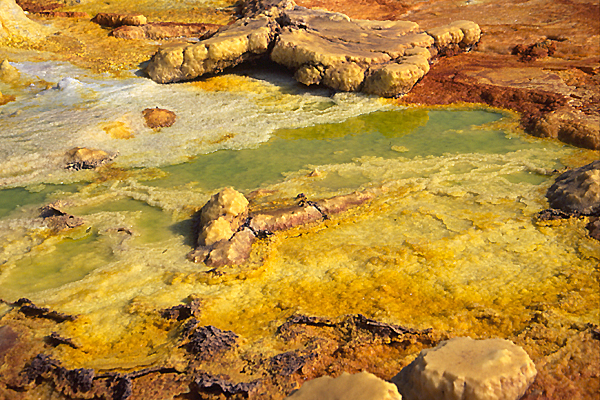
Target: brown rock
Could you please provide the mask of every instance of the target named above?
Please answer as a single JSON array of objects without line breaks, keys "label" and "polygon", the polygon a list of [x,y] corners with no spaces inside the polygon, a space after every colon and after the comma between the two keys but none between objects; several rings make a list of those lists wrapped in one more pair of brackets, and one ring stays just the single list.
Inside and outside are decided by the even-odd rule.
[{"label": "brown rock", "polygon": [[199,23],[186,23],[161,22],[157,23],[149,23],[138,26],[122,26],[118,27],[111,32],[111,36],[124,39],[143,39],[158,40],[170,38],[185,37],[194,37],[202,40],[211,37],[223,25]]},{"label": "brown rock", "polygon": [[534,126],[531,132],[534,136],[556,138],[564,142],[572,144],[577,146],[596,150],[600,150],[600,116],[596,115],[588,115],[567,109],[561,109],[549,113],[535,122]]},{"label": "brown rock", "polygon": [[287,208],[274,210],[258,214],[252,216],[249,225],[254,232],[271,232],[289,229],[298,226],[323,221],[323,214],[316,208],[309,204],[301,206],[295,206]]},{"label": "brown rock", "polygon": [[40,208],[40,215],[44,220],[44,222],[52,231],[57,232],[74,228],[83,224],[84,220],[80,217],[69,214],[60,209],[60,204],[54,203]]},{"label": "brown rock", "polygon": [[586,229],[588,229],[590,236],[595,239],[599,241],[600,241],[600,217],[592,217],[591,219],[590,217],[590,222],[586,225]]},{"label": "brown rock", "polygon": [[42,0],[43,1],[37,0],[19,0],[15,2],[25,11],[35,13],[50,11],[54,10],[58,8],[64,7],[64,5],[59,2],[55,2]]},{"label": "brown rock", "polygon": [[555,53],[556,49],[556,42],[549,40],[545,40],[540,42],[532,44],[528,46],[521,44],[516,45],[512,50],[512,54],[518,56],[521,61],[534,61],[540,58],[551,56]]},{"label": "brown rock", "polygon": [[145,119],[147,126],[153,129],[164,127],[170,127],[175,123],[176,119],[176,115],[174,112],[156,107],[157,108],[148,108],[143,110],[142,113]]},{"label": "brown rock", "polygon": [[64,11],[40,11],[35,14],[47,17],[53,17],[74,18],[88,18],[91,16],[86,12]]},{"label": "brown rock", "polygon": [[111,155],[102,150],[77,147],[68,151],[66,155],[66,168],[75,170],[86,169],[93,169],[106,163],[114,159],[116,155]]},{"label": "brown rock", "polygon": [[600,161],[596,161],[582,167],[565,172],[556,178],[555,182],[548,190],[546,196],[552,208],[559,209],[568,213],[577,213],[585,215],[596,215],[600,214]]},{"label": "brown rock", "polygon": [[139,26],[147,23],[147,20],[145,16],[140,14],[129,14],[107,13],[98,13],[91,21],[103,26],[114,27],[118,27],[124,25]]},{"label": "brown rock", "polygon": [[222,240],[216,243],[213,247],[205,262],[209,267],[220,267],[226,265],[236,265],[241,264],[247,260],[250,254],[252,248],[252,244],[256,238],[256,237],[250,228],[245,228],[235,233],[229,240]]},{"label": "brown rock", "polygon": [[337,214],[362,204],[374,198],[374,194],[370,192],[354,192],[346,195],[337,196],[327,199],[319,200],[317,203],[319,209],[323,214],[328,215]]},{"label": "brown rock", "polygon": [[0,326],[0,366],[4,363],[5,356],[8,352],[17,342],[18,334],[14,331],[8,326]]}]

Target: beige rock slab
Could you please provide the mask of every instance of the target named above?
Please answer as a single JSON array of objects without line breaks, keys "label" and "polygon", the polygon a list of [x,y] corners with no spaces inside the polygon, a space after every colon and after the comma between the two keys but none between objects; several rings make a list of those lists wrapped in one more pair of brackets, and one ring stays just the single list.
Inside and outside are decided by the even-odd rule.
[{"label": "beige rock slab", "polygon": [[416,359],[392,379],[406,400],[427,400],[431,399],[448,400],[518,400],[533,382],[537,372],[534,364],[524,350],[510,341],[501,339],[474,340],[467,337],[461,337],[442,342],[437,348],[423,350]]},{"label": "beige rock slab", "polygon": [[[449,48],[467,50],[479,40],[481,32],[478,25],[470,21],[459,21],[421,33],[417,23],[405,21],[379,21],[353,20],[344,14],[303,8],[294,5],[291,0],[273,0],[255,1],[249,0],[245,8],[251,9],[253,18],[248,17],[222,29],[212,37],[197,44],[165,46],[158,51],[147,67],[148,75],[157,82],[164,83],[196,78],[207,73],[221,72],[223,68],[238,64],[250,58],[251,54],[264,54],[269,51],[271,60],[292,70],[296,80],[306,85],[323,84],[334,89],[344,91],[364,91],[381,96],[392,97],[407,93],[429,70],[430,55]],[[260,14],[260,7],[265,7],[264,13]]]},{"label": "beige rock slab", "polygon": [[267,52],[269,45],[273,39],[274,32],[271,25],[275,22],[266,17],[260,16],[254,19],[242,19],[237,21],[223,30],[218,31],[213,37],[195,44],[185,43],[179,43],[162,46],[153,57],[146,70],[149,76],[158,83],[167,83],[194,79],[207,73],[219,72],[228,67],[234,66]]},{"label": "beige rock slab", "polygon": [[54,31],[50,27],[37,23],[29,19],[20,7],[16,4],[15,0],[0,0],[0,41],[9,41],[38,40],[42,39]]},{"label": "beige rock slab", "polygon": [[324,376],[304,383],[300,389],[287,398],[291,400],[336,400],[340,399],[349,400],[401,400],[402,396],[398,392],[396,386],[381,379],[370,373],[364,371],[353,375],[345,372],[340,376],[335,379],[329,376]]}]

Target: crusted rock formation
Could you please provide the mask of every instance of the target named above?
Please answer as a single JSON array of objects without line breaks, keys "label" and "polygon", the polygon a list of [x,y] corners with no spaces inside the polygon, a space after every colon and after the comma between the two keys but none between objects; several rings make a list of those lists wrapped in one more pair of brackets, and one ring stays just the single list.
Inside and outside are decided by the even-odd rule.
[{"label": "crusted rock formation", "polygon": [[501,339],[474,340],[470,338],[462,337],[445,341],[435,348],[422,351],[416,359],[392,379],[405,399],[441,399],[488,400],[497,399],[515,400],[521,398],[527,389],[533,382],[537,372],[534,364],[524,350],[510,341]]},{"label": "crusted rock formation", "polygon": [[155,22],[141,25],[123,25],[116,28],[111,32],[111,36],[124,39],[144,39],[157,40],[180,37],[195,37],[199,39],[206,39],[213,35],[222,25],[203,23],[187,23],[165,22]]},{"label": "crusted rock formation", "polygon": [[314,399],[331,400],[337,399],[360,400],[400,400],[402,398],[394,385],[379,378],[368,372],[364,371],[352,375],[345,372],[340,376],[335,379],[329,376],[325,376],[306,382],[297,392],[286,398],[292,400],[310,400]]},{"label": "crusted rock formation", "polygon": [[103,26],[114,27],[118,27],[124,25],[139,26],[147,23],[147,19],[144,15],[138,14],[128,14],[106,13],[98,13],[91,21]]},{"label": "crusted rock formation", "polygon": [[46,26],[37,23],[29,19],[14,0],[0,0],[0,42],[7,42],[36,41],[42,39],[51,33],[52,29]]},{"label": "crusted rock formation", "polygon": [[147,126],[153,129],[164,127],[168,127],[172,126],[175,122],[176,118],[176,114],[170,110],[162,109],[157,107],[155,108],[148,108],[143,110],[142,114],[144,117]]},{"label": "crusted rock formation", "polygon": [[329,218],[329,215],[337,214],[364,203],[375,196],[370,192],[355,192],[350,194],[338,196],[316,202],[308,200],[304,194],[297,195],[297,205],[285,207],[279,207],[254,213],[248,213],[248,200],[240,193],[230,188],[226,188],[212,197],[201,210],[197,218],[195,229],[197,233],[197,248],[188,255],[189,259],[195,262],[203,262],[212,267],[241,264],[249,257],[252,245],[257,238],[263,238],[275,232],[290,229],[298,226],[318,223]]},{"label": "crusted rock formation", "polygon": [[383,96],[391,97],[407,93],[429,70],[429,60],[433,54],[444,53],[451,49],[468,50],[479,41],[481,32],[478,25],[469,21],[459,21],[423,32],[416,23],[405,21],[383,21],[353,20],[343,14],[309,9],[296,6],[290,1],[254,2],[244,9],[248,16],[227,27],[222,28],[213,37],[196,44],[180,44],[162,47],[151,60],[146,70],[153,80],[163,83],[194,79],[208,73],[220,72],[226,68],[268,53],[272,60],[294,71],[294,78],[305,85],[323,84],[334,89],[344,91],[362,91]]},{"label": "crusted rock formation", "polygon": [[546,195],[552,208],[561,210],[567,213],[577,213],[583,215],[595,215],[600,213],[600,161],[596,161],[579,168],[568,171],[557,177],[555,182],[548,190]]},{"label": "crusted rock formation", "polygon": [[106,163],[114,159],[116,155],[112,155],[102,150],[77,147],[68,151],[66,155],[66,168],[75,170],[88,169],[93,169]]},{"label": "crusted rock formation", "polygon": [[193,79],[208,73],[215,73],[249,60],[255,59],[267,53],[270,44],[275,36],[275,29],[277,25],[275,21],[265,16],[261,16],[253,19],[245,18],[237,21],[233,24],[218,32],[213,37],[195,44],[175,44],[162,46],[147,66],[146,71],[153,80],[160,83],[167,83]]},{"label": "crusted rock formation", "polygon": [[80,217],[69,214],[61,210],[61,206],[60,201],[40,208],[40,215],[44,220],[44,222],[52,231],[57,232],[68,229],[74,228],[83,224],[84,220]]},{"label": "crusted rock formation", "polygon": [[596,150],[600,149],[600,116],[586,115],[582,113],[567,109],[560,109],[549,113],[535,123],[532,130],[533,136],[555,138],[560,140],[577,146]]}]

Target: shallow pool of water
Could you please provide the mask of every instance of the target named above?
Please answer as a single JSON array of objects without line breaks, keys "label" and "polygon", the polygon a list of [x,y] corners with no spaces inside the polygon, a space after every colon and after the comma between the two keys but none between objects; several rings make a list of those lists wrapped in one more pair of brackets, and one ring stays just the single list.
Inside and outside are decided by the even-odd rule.
[{"label": "shallow pool of water", "polygon": [[[520,150],[539,148],[549,145],[508,134],[500,129],[483,128],[485,125],[502,119],[502,114],[482,110],[458,111],[441,111],[421,109],[381,111],[351,118],[341,123],[316,125],[300,129],[282,129],[275,132],[272,139],[256,148],[235,151],[225,150],[195,157],[191,162],[160,168],[169,175],[149,184],[162,187],[192,184],[210,191],[226,186],[231,186],[241,190],[253,189],[283,181],[287,174],[304,169],[314,169],[320,165],[349,163],[360,157],[380,157],[384,159],[426,157],[436,157],[448,154],[480,153],[485,154],[503,154]],[[366,179],[356,176],[346,182],[347,186],[356,188],[366,183]],[[512,181],[531,178],[531,172],[525,175],[511,176]],[[331,183],[334,188],[340,188],[340,184]]]},{"label": "shallow pool of water", "polygon": [[[86,320],[63,325],[65,337],[77,337],[80,349],[61,349],[61,359],[73,366],[106,369],[148,367],[169,356],[173,338],[162,327],[156,309],[171,307],[192,294],[203,301],[201,323],[231,330],[263,348],[270,346],[277,325],[294,313],[328,316],[362,313],[378,320],[421,328],[431,327],[464,335],[510,337],[528,325],[536,304],[545,303],[570,323],[586,323],[598,317],[595,300],[599,246],[585,234],[585,221],[573,221],[567,226],[547,226],[536,223],[534,214],[547,206],[544,194],[552,179],[552,171],[574,157],[591,155],[566,145],[508,132],[513,116],[487,110],[398,109],[353,116],[339,123],[313,124],[303,128],[274,130],[270,140],[238,150],[230,149],[195,155],[188,163],[148,168],[119,168],[117,163],[60,195],[64,210],[84,218],[82,227],[57,233],[47,231],[35,210],[49,200],[54,186],[35,193],[21,189],[0,189],[5,214],[0,220],[2,246],[0,273],[0,297],[12,302],[22,296],[62,312],[84,315]],[[191,217],[218,189],[229,185],[249,195],[254,191],[251,206],[291,199],[303,192],[313,200],[369,188],[378,194],[374,201],[323,223],[277,234],[256,243],[250,263],[223,269],[223,275],[213,275],[205,265],[192,263],[185,258],[192,249]],[[578,297],[566,307],[563,299],[573,297],[576,289]],[[480,317],[492,313],[495,319]]]}]

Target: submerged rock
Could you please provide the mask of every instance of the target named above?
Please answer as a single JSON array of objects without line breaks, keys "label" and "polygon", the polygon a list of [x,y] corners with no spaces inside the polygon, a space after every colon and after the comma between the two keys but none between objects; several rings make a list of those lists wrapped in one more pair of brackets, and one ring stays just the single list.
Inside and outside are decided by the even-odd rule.
[{"label": "submerged rock", "polygon": [[344,372],[335,379],[329,376],[324,376],[304,383],[299,390],[287,398],[291,400],[311,400],[315,399],[326,400],[342,399],[353,400],[399,400],[403,398],[398,392],[397,388],[391,383],[385,381],[368,372],[364,371],[353,375]]},{"label": "submerged rock", "polygon": [[44,219],[44,223],[54,232],[59,232],[67,229],[71,229],[82,225],[85,221],[80,217],[75,216],[65,212],[60,209],[60,203],[54,203],[40,208],[40,216]]},{"label": "submerged rock", "polygon": [[481,32],[478,25],[469,21],[459,21],[423,32],[416,23],[405,21],[383,21],[353,20],[343,14],[303,8],[288,0],[255,2],[244,8],[248,16],[220,30],[213,37],[196,44],[180,44],[162,47],[153,57],[146,70],[153,80],[163,83],[194,79],[208,73],[217,73],[228,67],[268,54],[272,61],[285,66],[293,71],[295,79],[306,85],[323,84],[334,89],[344,91],[363,91],[383,96],[391,97],[407,93],[429,70],[429,61],[431,54],[445,53],[449,48],[467,50],[478,42]]},{"label": "submerged rock", "polygon": [[582,215],[595,215],[600,213],[600,161],[595,161],[580,168],[568,171],[557,177],[555,182],[548,190],[546,196],[552,208],[561,210],[567,213],[578,213]]},{"label": "submerged rock", "polygon": [[435,348],[422,351],[416,359],[392,379],[405,399],[412,400],[446,399],[481,400],[494,400],[498,399],[513,400],[519,399],[533,382],[537,372],[534,364],[524,350],[510,341],[501,339],[474,340],[465,336],[445,341]]}]

